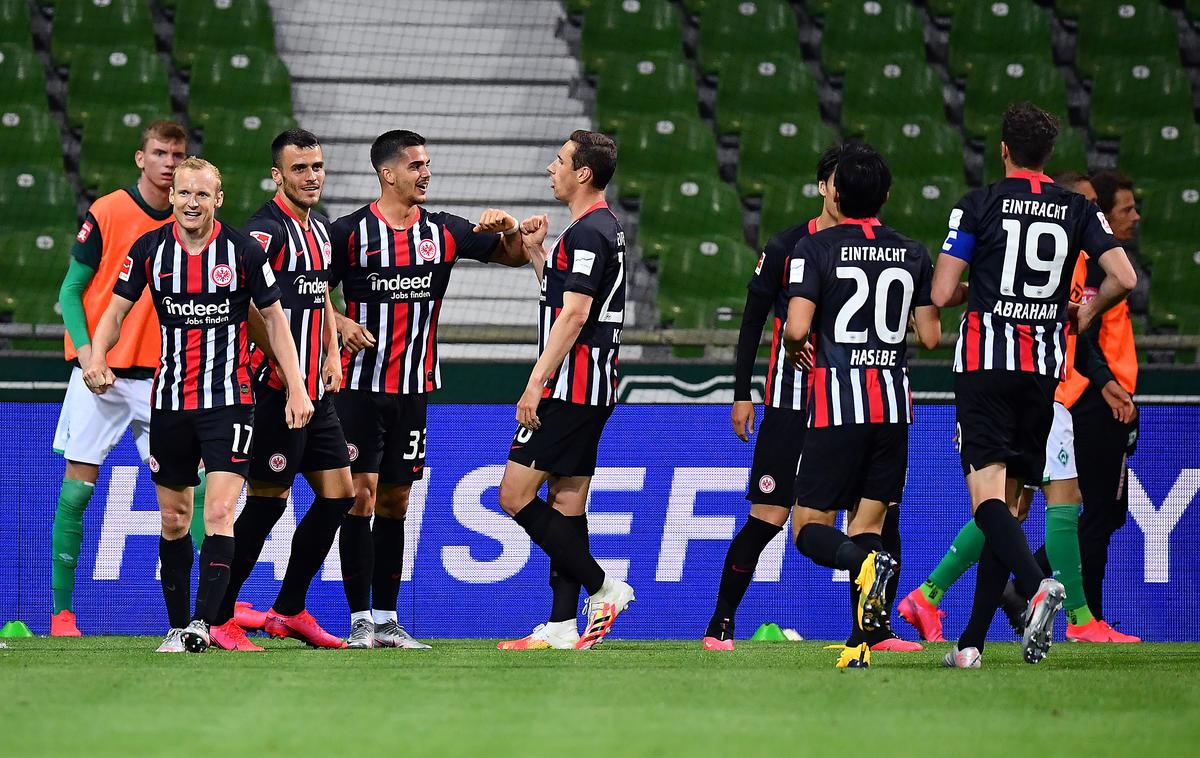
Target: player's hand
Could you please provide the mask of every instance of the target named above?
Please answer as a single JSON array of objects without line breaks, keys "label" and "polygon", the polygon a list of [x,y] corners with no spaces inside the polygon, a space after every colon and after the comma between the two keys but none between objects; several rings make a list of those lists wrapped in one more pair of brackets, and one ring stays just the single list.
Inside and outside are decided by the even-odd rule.
[{"label": "player's hand", "polygon": [[1114,380],[1109,380],[1101,390],[1101,395],[1112,411],[1114,419],[1124,424],[1130,423],[1137,417],[1137,409],[1131,397],[1119,383]]},{"label": "player's hand", "polygon": [[810,342],[806,341],[803,347],[798,351],[788,352],[788,361],[795,367],[805,371],[811,370],[813,363],[813,350]]},{"label": "player's hand", "polygon": [[311,401],[304,392],[289,392],[285,409],[285,419],[289,429],[298,429],[307,425],[313,416],[314,408]]},{"label": "player's hand", "polygon": [[482,213],[480,219],[473,228],[473,232],[478,233],[482,232],[499,233],[510,231],[518,227],[518,223],[516,219],[505,211],[489,208]]},{"label": "player's hand", "polygon": [[755,409],[753,401],[735,401],[732,406],[731,421],[735,435],[744,442],[748,442],[750,436],[755,432]]},{"label": "player's hand", "polygon": [[541,246],[544,242],[549,228],[548,215],[543,214],[532,216],[522,221],[520,226],[523,242],[526,246]]},{"label": "player's hand", "polygon": [[350,350],[352,354],[376,345],[376,339],[366,328],[347,318],[338,318],[337,323],[337,329],[343,345],[346,349]]},{"label": "player's hand", "polygon": [[1082,334],[1089,329],[1095,317],[1095,312],[1091,305],[1092,300],[1087,303],[1079,304],[1068,302],[1068,317],[1071,323],[1074,325],[1076,334]]},{"label": "player's hand", "polygon": [[98,395],[104,394],[115,383],[115,376],[104,360],[100,359],[92,362],[83,374],[84,381],[89,390]]},{"label": "player's hand", "polygon": [[542,387],[532,382],[526,388],[517,404],[516,417],[517,422],[528,429],[535,431],[540,428],[540,420],[537,414],[537,408],[540,402],[542,394]]},{"label": "player's hand", "polygon": [[326,356],[322,368],[321,374],[323,383],[327,392],[336,393],[340,391],[343,383],[343,375],[341,357],[341,352],[335,352]]}]

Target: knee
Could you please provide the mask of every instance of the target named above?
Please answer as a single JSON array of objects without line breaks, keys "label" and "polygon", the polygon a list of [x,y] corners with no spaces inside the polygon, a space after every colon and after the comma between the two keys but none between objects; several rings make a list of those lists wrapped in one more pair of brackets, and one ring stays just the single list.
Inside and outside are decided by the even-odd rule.
[{"label": "knee", "polygon": [[351,515],[367,517],[372,516],[375,510],[376,490],[374,486],[369,483],[355,483],[353,487],[354,504],[349,513]]},{"label": "knee", "polygon": [[188,533],[190,526],[190,514],[180,509],[164,509],[161,512],[162,536],[169,540],[176,540],[182,538]]},{"label": "knee", "polygon": [[499,503],[503,511],[510,516],[514,516],[532,499],[529,497],[525,497],[523,492],[506,479],[501,482],[499,489]]},{"label": "knee", "polygon": [[394,519],[404,519],[407,514],[411,489],[409,486],[386,489],[376,501],[375,512],[384,517]]},{"label": "knee", "polygon": [[206,524],[227,525],[232,526],[236,509],[236,501],[223,498],[207,498],[204,507],[204,518]]}]

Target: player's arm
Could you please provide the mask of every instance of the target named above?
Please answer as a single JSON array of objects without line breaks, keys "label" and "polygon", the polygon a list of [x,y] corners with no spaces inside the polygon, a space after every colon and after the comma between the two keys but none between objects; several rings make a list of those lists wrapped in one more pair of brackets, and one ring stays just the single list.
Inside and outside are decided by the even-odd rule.
[{"label": "player's arm", "polygon": [[784,344],[790,360],[794,365],[799,364],[806,347],[817,303],[804,297],[795,296],[789,299],[787,322],[784,329]]},{"label": "player's arm", "polygon": [[499,243],[490,256],[489,261],[510,267],[518,267],[529,263],[530,259],[522,243],[520,232],[520,225],[514,217],[501,210],[489,208],[485,210],[472,230],[475,234],[486,233],[497,233],[501,235]]},{"label": "player's arm", "polygon": [[313,413],[313,407],[311,401],[303,391],[293,391],[289,388],[304,388],[304,381],[299,366],[298,357],[287,319],[280,304],[276,301],[259,310],[267,336],[265,344],[270,347],[270,352],[283,377],[284,384],[288,389],[285,416],[289,428],[301,428],[307,424]]},{"label": "player's arm", "polygon": [[79,366],[86,368],[90,362],[92,350],[86,314],[82,301],[82,295],[94,277],[96,269],[73,257],[59,291],[59,303],[65,327],[78,354]]},{"label": "player's arm", "polygon": [[754,433],[755,411],[751,393],[752,376],[763,328],[771,308],[771,300],[752,287],[747,289],[747,296],[735,355],[734,400],[731,412],[731,421],[735,435],[743,441],[749,441],[749,435]]},{"label": "player's arm", "polygon": [[938,345],[941,338],[941,326],[939,309],[931,304],[914,308],[914,318],[915,330],[922,345],[928,350],[934,350]]},{"label": "player's arm", "polygon": [[972,204],[969,194],[961,200],[951,212],[948,223],[948,232],[935,265],[931,289],[931,303],[939,308],[955,307],[966,302],[968,293],[968,284],[962,278],[973,257],[976,245],[973,215],[970,211]]},{"label": "player's arm", "polygon": [[1114,418],[1122,423],[1130,423],[1137,415],[1137,410],[1132,398],[1122,385],[1116,380],[1099,343],[1100,321],[1094,321],[1091,327],[1080,335],[1075,345],[1075,356],[1074,368],[1088,379],[1090,385],[1099,390],[1102,398],[1110,408]]},{"label": "player's arm", "polygon": [[135,304],[136,300],[130,300],[119,294],[114,293],[99,322],[91,344],[92,352],[88,365],[84,367],[84,381],[87,387],[96,394],[103,394],[111,387],[115,380],[115,376],[107,364],[107,352],[113,348],[119,339],[122,325],[124,320]]},{"label": "player's arm", "polygon": [[787,319],[783,332],[784,347],[792,364],[802,368],[811,368],[811,351],[808,341],[821,289],[820,248],[811,237],[806,237],[796,245],[787,263],[786,292],[789,298]]},{"label": "player's arm", "polygon": [[[340,287],[345,278],[348,267],[349,257],[354,246],[353,239],[355,232],[343,219],[339,219],[329,226],[331,241],[332,257],[330,271],[330,297],[326,300],[332,300],[335,288]],[[332,325],[340,337],[342,345],[353,354],[376,344],[375,338],[366,328],[343,315],[337,307],[333,307]]]},{"label": "player's arm", "polygon": [[321,376],[327,392],[339,392],[343,383],[343,376],[341,354],[338,343],[338,331],[336,323],[337,312],[334,308],[331,297],[327,297],[325,304],[325,336],[326,354],[323,362]]},{"label": "player's arm", "polygon": [[564,293],[563,306],[550,331],[545,348],[535,365],[517,407],[517,421],[525,427],[536,430],[541,426],[536,411],[546,383],[557,367],[561,365],[568,352],[575,343],[588,318],[593,302],[593,296],[584,293],[568,291]]},{"label": "player's arm", "polygon": [[1086,303],[1079,307],[1076,316],[1077,326],[1080,333],[1088,331],[1092,323],[1115,305],[1125,299],[1137,284],[1137,276],[1123,248],[1118,246],[1108,249],[1096,259],[1105,274],[1097,294]]}]

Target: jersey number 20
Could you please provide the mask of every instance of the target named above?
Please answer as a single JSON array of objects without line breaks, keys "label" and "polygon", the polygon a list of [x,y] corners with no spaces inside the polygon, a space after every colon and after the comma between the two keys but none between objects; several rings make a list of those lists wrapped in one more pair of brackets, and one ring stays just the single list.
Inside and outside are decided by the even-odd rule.
[{"label": "jersey number 20", "polygon": [[[884,270],[876,280],[874,310],[874,327],[879,338],[886,344],[898,344],[904,340],[907,330],[907,322],[914,290],[914,282],[910,272],[902,268],[891,267]],[[858,267],[836,267],[835,273],[838,278],[852,280],[855,284],[855,291],[839,311],[835,321],[834,338],[837,343],[860,344],[868,342],[868,329],[850,331],[849,326],[851,321],[868,301],[871,290],[865,271]],[[901,304],[898,322],[894,330],[887,322],[887,306],[892,287],[898,284],[901,289]]]}]

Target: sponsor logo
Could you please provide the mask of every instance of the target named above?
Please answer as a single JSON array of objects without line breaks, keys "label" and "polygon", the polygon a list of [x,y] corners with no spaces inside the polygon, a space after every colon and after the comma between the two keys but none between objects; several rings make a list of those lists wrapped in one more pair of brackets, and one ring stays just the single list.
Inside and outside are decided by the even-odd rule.
[{"label": "sponsor logo", "polygon": [[294,280],[294,284],[298,295],[303,295],[322,296],[326,294],[328,289],[328,282],[324,280],[315,278],[311,279],[303,275],[299,275]]},{"label": "sponsor logo", "polygon": [[369,250],[365,252],[365,257],[369,257],[380,254],[383,251],[380,249],[373,250]]},{"label": "sponsor logo", "polygon": [[127,255],[122,264],[121,270],[119,274],[119,278],[124,281],[128,281],[132,268],[133,262],[131,257]]},{"label": "sponsor logo", "polygon": [[371,290],[377,292],[402,292],[416,290],[428,290],[432,285],[433,271],[423,276],[405,276],[399,275],[392,277],[383,277],[376,273],[369,274],[368,279]]},{"label": "sponsor logo", "polygon": [[761,253],[755,268],[755,274],[761,274],[762,269],[765,261],[765,251]]},{"label": "sponsor logo", "polygon": [[233,279],[233,271],[227,264],[220,264],[213,268],[210,275],[211,281],[217,286],[223,287],[229,285]]},{"label": "sponsor logo", "polygon": [[260,231],[250,231],[249,234],[252,238],[259,242],[265,253],[268,249],[273,236],[268,233]]},{"label": "sponsor logo", "polygon": [[85,220],[76,237],[77,241],[81,243],[85,242],[88,238],[94,226],[90,220]]},{"label": "sponsor logo", "polygon": [[772,493],[776,487],[776,483],[773,477],[769,475],[763,475],[758,482],[758,489],[765,494]]},{"label": "sponsor logo", "polygon": [[356,445],[349,443],[348,442],[347,447],[348,457],[350,461],[354,461],[358,459],[359,455],[359,451]]},{"label": "sponsor logo", "polygon": [[250,459],[247,457],[231,456],[231,462],[237,464],[246,462]]},{"label": "sponsor logo", "polygon": [[173,316],[190,317],[228,316],[232,307],[228,298],[220,303],[207,304],[192,302],[178,303],[170,297],[165,297],[161,304],[168,314]]},{"label": "sponsor logo", "polygon": [[268,461],[269,468],[274,472],[278,473],[283,471],[287,465],[287,458],[281,453],[278,453],[271,455]]},{"label": "sponsor logo", "polygon": [[171,277],[174,275],[174,272],[162,272],[158,274],[158,279],[163,279]]},{"label": "sponsor logo", "polygon": [[426,261],[432,261],[437,255],[437,247],[433,241],[429,239],[423,239],[418,246],[418,252],[421,258]]},{"label": "sponsor logo", "polygon": [[156,458],[152,454],[149,458],[148,465],[150,469],[153,473],[158,473],[160,470],[160,465]]}]

